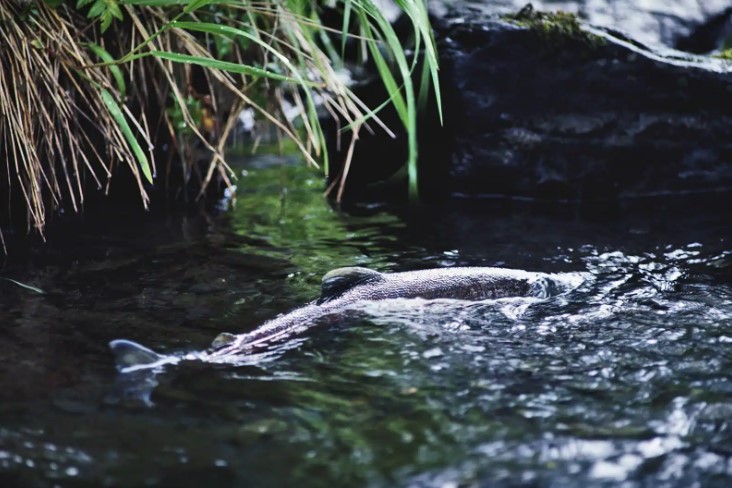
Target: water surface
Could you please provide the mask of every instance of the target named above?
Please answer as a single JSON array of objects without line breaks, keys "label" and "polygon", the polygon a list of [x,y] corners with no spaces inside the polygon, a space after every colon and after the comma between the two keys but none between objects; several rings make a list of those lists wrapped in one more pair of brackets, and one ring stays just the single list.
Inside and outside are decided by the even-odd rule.
[{"label": "water surface", "polygon": [[[616,486],[726,486],[732,481],[732,291],[728,218],[674,218],[664,214],[609,223],[586,222],[570,216],[537,216],[518,211],[508,213],[470,203],[411,209],[371,205],[340,213],[321,198],[322,181],[299,165],[253,169],[241,179],[236,209],[224,215],[116,225],[79,236],[71,247],[5,268],[0,274],[43,289],[42,295],[3,280],[0,287],[0,486],[199,486],[217,482],[221,486]],[[514,299],[480,302],[401,300],[367,304],[339,323],[290,340],[249,361],[224,365],[184,362],[148,376],[118,377],[106,343],[117,338],[132,339],[167,354],[205,349],[219,332],[246,332],[263,321],[317,297],[321,274],[344,264],[390,271],[464,265],[501,266],[550,272],[589,271],[593,278],[571,293],[545,300]]]}]

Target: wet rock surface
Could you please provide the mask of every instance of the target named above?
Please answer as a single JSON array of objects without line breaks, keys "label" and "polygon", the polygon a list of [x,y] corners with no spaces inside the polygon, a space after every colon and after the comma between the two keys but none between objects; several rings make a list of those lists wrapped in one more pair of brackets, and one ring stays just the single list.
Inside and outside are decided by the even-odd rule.
[{"label": "wet rock surface", "polygon": [[452,196],[487,197],[511,197],[574,202],[630,201],[668,195],[729,195],[732,188],[732,63],[707,56],[693,56],[663,48],[650,48],[615,31],[580,24],[585,33],[579,34],[564,26],[546,28],[485,13],[485,8],[459,7],[437,22],[437,36],[441,57],[448,137],[453,144],[449,189]]},{"label": "wet rock surface", "polygon": [[[647,0],[643,1],[631,0],[535,0],[531,2],[536,9],[546,11],[562,10],[576,14],[584,20],[594,25],[622,31],[636,40],[645,44],[675,46],[680,38],[691,35],[698,26],[708,22],[727,8],[732,6],[728,0]],[[505,14],[518,11],[527,4],[528,0],[459,0],[438,2],[443,6],[462,8],[466,6],[487,13]]]}]

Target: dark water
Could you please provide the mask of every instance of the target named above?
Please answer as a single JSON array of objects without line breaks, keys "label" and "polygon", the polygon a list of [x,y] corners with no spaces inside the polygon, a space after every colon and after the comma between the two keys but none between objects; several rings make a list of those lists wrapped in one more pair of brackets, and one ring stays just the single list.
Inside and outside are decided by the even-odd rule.
[{"label": "dark water", "polygon": [[[216,218],[173,219],[146,224],[116,222],[102,234],[77,235],[73,248],[31,260],[27,267],[8,267],[0,274],[43,289],[42,295],[0,279],[0,486],[287,486],[685,486],[729,486],[732,481],[732,287],[729,219],[678,218],[668,214],[609,224],[593,224],[566,216],[538,217],[515,212],[508,215],[471,205],[413,209],[362,208],[348,214],[331,209],[320,197],[321,182],[301,167],[258,169],[241,179],[236,210]],[[542,301],[519,299],[477,303],[407,300],[364,305],[359,315],[280,345],[255,360],[229,365],[184,362],[147,377],[117,377],[107,342],[126,337],[168,354],[204,349],[220,331],[241,332],[316,297],[321,274],[335,267],[356,264],[388,271],[459,265],[492,265],[544,271],[589,271],[594,277],[574,292]]]}]

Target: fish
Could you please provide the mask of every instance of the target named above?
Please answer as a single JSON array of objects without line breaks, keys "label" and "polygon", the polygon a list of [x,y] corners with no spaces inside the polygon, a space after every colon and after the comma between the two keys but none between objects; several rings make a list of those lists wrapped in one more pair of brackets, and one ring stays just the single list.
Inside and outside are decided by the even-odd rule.
[{"label": "fish", "polygon": [[162,355],[135,342],[123,339],[114,340],[109,343],[119,372],[128,372],[178,363],[182,360],[199,360],[215,362],[225,362],[227,358],[240,356],[264,349],[272,344],[302,333],[318,323],[336,321],[359,303],[366,301],[378,301],[398,298],[449,299],[476,301],[514,297],[526,297],[545,298],[566,292],[578,286],[588,278],[588,273],[546,273],[491,267],[452,267],[390,273],[383,273],[363,267],[346,267],[332,270],[323,276],[320,297],[290,312],[278,316],[264,323],[250,332],[242,334],[223,333],[216,337],[208,350],[180,355]]}]

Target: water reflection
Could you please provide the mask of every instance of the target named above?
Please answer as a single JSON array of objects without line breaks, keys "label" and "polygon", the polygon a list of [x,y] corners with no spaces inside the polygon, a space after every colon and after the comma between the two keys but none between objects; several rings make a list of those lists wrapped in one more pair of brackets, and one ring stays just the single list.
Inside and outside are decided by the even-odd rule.
[{"label": "water reflection", "polygon": [[[75,257],[18,268],[12,278],[44,288],[45,296],[2,283],[0,385],[0,481],[4,485],[43,486],[51,484],[196,486],[205,483],[256,486],[460,486],[725,485],[732,479],[732,298],[728,222],[674,222],[601,225],[494,213],[467,208],[369,209],[357,215],[336,212],[321,201],[318,189],[299,168],[283,168],[290,189],[285,196],[255,179],[242,184],[235,212],[187,233],[170,228],[170,239],[146,245],[129,237],[112,239],[104,252],[81,249]],[[334,267],[354,264],[390,271],[453,265],[499,265],[552,272],[590,271],[592,278],[570,293],[539,299],[510,299],[481,302],[399,300],[364,305],[345,320],[274,347],[258,356],[234,358],[228,365],[183,361],[158,373],[118,384],[107,342],[125,336],[165,353],[185,354],[206,348],[219,332],[245,332],[265,320],[316,297],[321,274]]]}]

